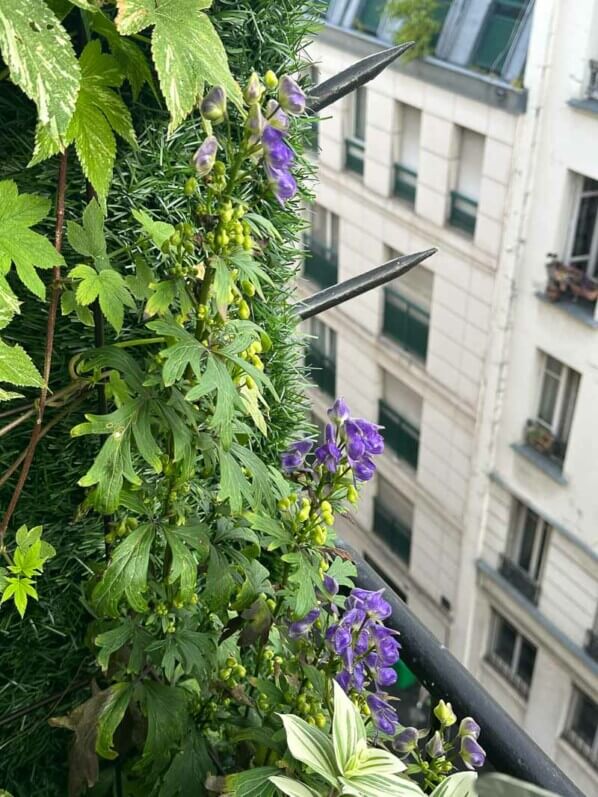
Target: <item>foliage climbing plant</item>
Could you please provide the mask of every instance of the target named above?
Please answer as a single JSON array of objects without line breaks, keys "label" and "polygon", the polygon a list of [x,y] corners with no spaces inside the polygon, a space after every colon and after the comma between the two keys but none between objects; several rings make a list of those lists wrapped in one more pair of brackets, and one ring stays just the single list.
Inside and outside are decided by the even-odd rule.
[{"label": "foliage climbing plant", "polygon": [[[475,724],[466,718],[451,739],[448,730],[456,721],[449,706],[439,705],[440,731],[420,750],[418,733],[402,727],[387,689],[393,684],[400,645],[383,622],[391,610],[380,594],[353,589],[355,567],[335,546],[334,517],[358,499],[359,485],[372,477],[384,443],[376,425],[352,416],[342,399],[331,408],[325,439],[316,447],[306,421],[299,339],[290,297],[301,220],[298,197],[309,198],[302,144],[309,127],[304,90],[289,74],[298,72],[312,9],[286,0],[211,3],[204,0],[0,0],[0,49],[5,65],[0,101],[14,110],[15,123],[33,118],[17,87],[37,108],[26,138],[30,171],[4,164],[0,192],[0,398],[5,401],[0,437],[26,443],[0,477],[4,505],[0,528],[2,628],[9,645],[30,626],[39,640],[47,630],[67,636],[54,617],[54,577],[75,599],[89,630],[77,626],[80,662],[71,682],[85,673],[93,688],[60,717],[51,698],[51,726],[72,732],[68,771],[68,794],[154,794],[163,797],[208,793],[276,795],[280,783],[308,778],[291,754],[280,714],[301,716],[305,727],[323,735],[332,726],[335,683],[350,694],[364,732],[377,747],[396,745],[409,764],[393,765],[393,793],[414,793],[413,776],[429,791],[443,782],[459,756],[470,768],[484,761]],[[50,199],[19,187],[52,173],[57,186],[53,241],[48,236]],[[65,793],[61,774],[52,782],[40,771],[35,793]],[[78,577],[60,580],[58,567],[72,568],[72,560],[83,564]],[[8,784],[16,794],[28,794],[16,767]],[[64,473],[74,480],[62,501],[54,500]]]}]

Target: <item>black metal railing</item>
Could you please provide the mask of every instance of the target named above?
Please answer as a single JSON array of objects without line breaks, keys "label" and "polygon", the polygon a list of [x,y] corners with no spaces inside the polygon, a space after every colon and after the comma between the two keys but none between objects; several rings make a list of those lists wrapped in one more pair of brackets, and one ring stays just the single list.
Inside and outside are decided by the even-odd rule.
[{"label": "black metal railing", "polygon": [[501,574],[505,579],[531,602],[535,605],[538,603],[540,591],[540,584],[525,570],[516,562],[507,556],[501,555],[500,567],[499,569]]},{"label": "black metal railing", "polygon": [[387,404],[384,400],[379,400],[379,424],[383,426],[385,442],[394,452],[398,457],[417,469],[419,448],[419,429],[409,422]]},{"label": "black metal railing", "polygon": [[598,661],[598,631],[592,629],[588,629],[586,636],[585,647],[586,652],[596,661]]},{"label": "black metal railing", "polygon": [[428,341],[430,317],[429,313],[419,305],[411,301],[395,290],[387,289],[385,293],[382,332],[398,342],[402,347],[422,360],[426,360]]},{"label": "black metal railing", "polygon": [[413,205],[415,203],[417,183],[417,172],[398,163],[394,164],[394,178],[393,191],[394,195],[404,200]]},{"label": "black metal railing", "polygon": [[331,286],[337,283],[338,277],[338,257],[337,252],[313,239],[306,241],[306,247],[304,265],[304,275],[323,288]]},{"label": "black metal railing", "polygon": [[365,142],[357,139],[346,139],[345,144],[345,165],[346,169],[363,176],[364,170],[364,164]]},{"label": "black metal railing", "polygon": [[449,218],[448,220],[450,225],[461,230],[471,236],[473,236],[475,231],[478,203],[471,199],[456,191],[452,191]]},{"label": "black metal railing", "polygon": [[564,797],[585,797],[582,793],[521,727],[474,677],[426,627],[378,574],[348,545],[341,543],[351,554],[358,571],[357,585],[369,590],[385,589],[385,598],[392,606],[392,614],[384,623],[401,633],[401,657],[420,682],[435,698],[449,700],[458,716],[473,716],[482,728],[480,740],[487,753],[489,763],[501,772],[529,782]]},{"label": "black metal railing", "polygon": [[318,386],[321,391],[331,397],[334,397],[336,386],[336,365],[335,360],[329,357],[320,351],[313,345],[308,345],[305,356],[305,361],[310,370],[310,376],[314,383]]},{"label": "black metal railing", "polygon": [[374,532],[387,546],[394,553],[408,565],[410,560],[411,544],[411,529],[404,524],[385,507],[377,496],[374,500],[374,519],[373,528]]}]

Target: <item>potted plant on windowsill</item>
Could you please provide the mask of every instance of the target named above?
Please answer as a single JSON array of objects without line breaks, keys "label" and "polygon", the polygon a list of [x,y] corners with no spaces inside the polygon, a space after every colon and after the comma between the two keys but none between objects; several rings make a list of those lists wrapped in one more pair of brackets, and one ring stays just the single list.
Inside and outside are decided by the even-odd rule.
[{"label": "potted plant on windowsill", "polygon": [[525,435],[526,443],[531,446],[540,453],[545,455],[550,453],[554,444],[555,439],[554,434],[544,427],[538,421],[532,420],[527,421]]}]

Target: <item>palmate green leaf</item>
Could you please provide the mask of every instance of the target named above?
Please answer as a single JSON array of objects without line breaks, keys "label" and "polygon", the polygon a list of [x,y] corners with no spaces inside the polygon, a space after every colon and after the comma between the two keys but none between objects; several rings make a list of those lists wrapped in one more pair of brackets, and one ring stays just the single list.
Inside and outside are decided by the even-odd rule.
[{"label": "palmate green leaf", "polygon": [[117,333],[121,331],[124,319],[124,311],[125,305],[131,308],[135,308],[135,303],[127,287],[123,277],[116,271],[108,267],[98,271],[87,265],[78,265],[70,271],[69,275],[72,280],[79,280],[76,291],[76,301],[83,306],[87,306],[97,299],[102,313]]},{"label": "palmate green leaf", "polygon": [[179,591],[181,598],[187,602],[194,592],[197,580],[197,564],[194,555],[180,535],[177,535],[175,529],[164,529],[164,535],[172,556],[171,566],[168,575],[168,584],[174,584],[179,580]]},{"label": "palmate green leaf", "polygon": [[147,302],[145,308],[145,314],[148,316],[163,315],[169,312],[177,296],[178,288],[178,280],[168,279],[149,286],[153,292]]},{"label": "palmate green leaf", "polygon": [[96,13],[91,21],[91,29],[105,38],[108,43],[111,53],[117,61],[121,70],[131,87],[134,101],[136,101],[144,84],[148,83],[155,95],[157,95],[156,88],[149,64],[142,49],[133,41],[120,35],[112,21],[103,13]]},{"label": "palmate green leaf", "polygon": [[131,682],[113,684],[109,690],[109,695],[101,710],[98,721],[95,749],[100,756],[107,759],[115,759],[119,753],[113,748],[113,735],[121,723],[133,695],[134,686]]},{"label": "palmate green leaf", "polygon": [[14,263],[18,277],[29,290],[41,299],[45,297],[45,286],[37,274],[35,268],[49,268],[63,264],[64,260],[47,238],[29,228],[44,219],[50,207],[50,201],[37,195],[19,194],[16,184],[11,180],[0,181],[0,277],[7,274],[12,263]]},{"label": "palmate green leaf", "polygon": [[91,487],[97,484],[97,490],[95,504],[99,510],[107,514],[115,511],[119,505],[119,498],[125,478],[132,484],[139,485],[141,481],[133,469],[131,459],[131,452],[130,431],[124,433],[118,432],[111,434],[105,442],[91,467],[83,477],[79,480],[78,485],[85,487]]},{"label": "palmate green leaf", "polygon": [[[85,46],[80,58],[81,82],[74,113],[65,135],[67,145],[74,143],[83,171],[102,201],[105,200],[111,180],[116,151],[115,132],[133,146],[137,143],[129,110],[121,98],[114,90],[122,84],[124,77],[114,56],[102,52],[100,40],[95,38]],[[38,163],[58,151],[45,126],[41,124],[37,128],[35,149],[30,165]]]},{"label": "palmate green leaf", "polygon": [[316,604],[315,586],[321,587],[322,580],[318,569],[311,561],[306,551],[286,553],[282,557],[282,560],[290,564],[292,568],[289,578],[289,583],[296,587],[294,613],[295,618],[299,619],[307,614]]},{"label": "palmate green leaf", "polygon": [[175,686],[168,686],[146,680],[143,684],[143,694],[148,725],[148,730],[143,752],[142,760],[159,770],[167,763],[171,749],[179,745],[185,729],[187,714],[187,697],[184,690]]},{"label": "palmate green leaf", "polygon": [[95,196],[84,210],[81,225],[73,221],[67,221],[67,239],[72,248],[80,254],[92,258],[98,271],[110,266],[104,231],[104,215],[100,205]]},{"label": "palmate green leaf", "polygon": [[294,538],[291,532],[279,521],[271,517],[251,512],[245,515],[245,516],[252,528],[263,533],[265,536],[263,543],[267,543],[267,549],[271,551],[292,542]]},{"label": "palmate green leaf", "polygon": [[141,224],[143,230],[158,248],[161,248],[164,242],[172,236],[175,230],[172,224],[152,219],[150,215],[143,209],[134,209],[132,212],[133,217]]},{"label": "palmate green leaf", "polygon": [[0,0],[0,51],[10,70],[10,78],[36,104],[40,122],[47,127],[50,138],[57,144],[61,144],[74,111],[80,83],[80,70],[70,37],[55,15],[43,0]]},{"label": "palmate green leaf", "polygon": [[228,500],[232,513],[241,511],[243,503],[243,497],[251,499],[251,484],[243,473],[239,464],[232,454],[221,447],[219,450],[218,456],[220,467],[219,499],[223,501]]},{"label": "palmate green leaf", "polygon": [[235,408],[241,401],[239,394],[230,374],[225,365],[215,354],[209,352],[206,369],[198,384],[190,389],[185,396],[188,401],[196,401],[204,396],[216,391],[216,405],[209,424],[219,434],[223,449],[228,450],[231,446],[233,434],[232,424],[235,412]]},{"label": "palmate green leaf", "polygon": [[20,345],[9,346],[0,339],[0,381],[7,382],[13,385],[21,386],[42,387],[44,383],[41,375],[38,371],[30,357]]},{"label": "palmate green leaf", "polygon": [[202,10],[211,6],[211,0],[162,0],[158,3],[147,0],[117,0],[118,12],[116,24],[121,34],[130,35],[150,26],[154,26],[152,38],[152,53],[164,97],[171,116],[169,132],[173,131],[195,107],[202,94],[204,83],[223,86],[234,103],[240,106],[242,102],[241,92],[229,69],[227,57],[223,45],[210,20]]},{"label": "palmate green leaf", "polygon": [[38,600],[38,595],[34,587],[31,579],[27,577],[16,577],[18,578],[7,577],[0,601],[0,605],[12,598],[16,608],[22,618],[24,617],[28,602],[28,596]]},{"label": "palmate green leaf", "polygon": [[344,560],[339,557],[335,557],[329,567],[328,574],[334,578],[340,586],[346,586],[352,588],[354,585],[354,580],[357,575],[357,570],[355,565],[352,561]]},{"label": "palmate green leaf", "polygon": [[269,780],[285,795],[288,797],[318,797],[318,794],[310,788],[300,782],[284,776],[272,776]]},{"label": "palmate green leaf", "polygon": [[206,741],[202,734],[192,731],[186,735],[181,749],[174,757],[171,764],[164,777],[158,797],[191,797],[198,793],[198,784],[203,784],[208,774],[213,768],[213,762],[209,755]]},{"label": "palmate green leaf", "polygon": [[316,727],[310,725],[304,720],[292,714],[280,715],[285,730],[288,748],[293,757],[323,777],[333,787],[338,787],[337,770],[333,746],[328,736]]},{"label": "palmate green leaf", "polygon": [[265,464],[256,454],[246,447],[237,443],[233,443],[231,449],[234,456],[249,472],[252,478],[252,488],[249,502],[253,509],[258,509],[263,505],[270,509],[274,509],[274,497],[272,493],[269,470]]},{"label": "palmate green leaf", "polygon": [[146,590],[150,551],[155,535],[155,529],[150,524],[142,524],[120,543],[113,551],[111,560],[101,580],[93,590],[92,601],[98,613],[102,615],[116,617],[121,599],[125,597],[134,610],[142,612],[148,608],[143,594]]},{"label": "palmate green leaf", "polygon": [[133,638],[135,628],[131,620],[128,619],[119,623],[115,628],[97,635],[94,640],[94,644],[101,649],[97,654],[97,660],[102,670],[107,671],[111,655],[119,650]]},{"label": "palmate green leaf", "polygon": [[0,329],[4,328],[8,325],[15,315],[20,313],[20,304],[21,304],[3,276],[0,276]]}]

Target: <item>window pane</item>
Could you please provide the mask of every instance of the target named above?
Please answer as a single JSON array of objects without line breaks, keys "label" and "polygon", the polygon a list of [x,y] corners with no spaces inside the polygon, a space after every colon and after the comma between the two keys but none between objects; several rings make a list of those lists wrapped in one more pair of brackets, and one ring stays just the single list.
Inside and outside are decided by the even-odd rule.
[{"label": "window pane", "polygon": [[401,165],[410,169],[415,172],[418,172],[419,158],[420,124],[421,112],[418,110],[403,104],[401,112],[400,148],[399,161]]},{"label": "window pane", "polygon": [[366,98],[365,89],[361,87],[356,90],[354,97],[354,125],[353,134],[355,138],[361,141],[365,141],[366,129]]},{"label": "window pane", "polygon": [[532,679],[536,654],[536,647],[526,640],[523,637],[520,651],[519,660],[517,664],[517,674],[526,684],[530,684]]},{"label": "window pane", "polygon": [[472,64],[496,73],[501,73],[507,55],[515,40],[526,10],[529,0],[495,0],[490,7],[483,25],[479,39],[472,58]]},{"label": "window pane", "polygon": [[565,391],[565,396],[563,402],[559,427],[557,433],[559,440],[565,444],[568,440],[573,418],[580,379],[580,375],[575,371],[569,370],[567,376],[567,381]]},{"label": "window pane", "polygon": [[550,426],[552,426],[554,419],[554,415],[562,371],[562,365],[552,357],[548,356],[546,360],[540,402],[538,413],[538,418]]},{"label": "window pane", "polygon": [[541,539],[537,551],[535,561],[532,565],[532,569],[530,573],[534,579],[539,580],[543,561],[547,545],[550,528],[547,523],[543,521],[540,528]]},{"label": "window pane", "polygon": [[591,250],[593,237],[598,215],[598,195],[582,197],[580,202],[572,249],[572,257],[576,258],[585,257],[589,257]]},{"label": "window pane", "polygon": [[493,652],[508,665],[512,666],[513,660],[517,633],[513,627],[502,618],[498,618]]},{"label": "window pane", "polygon": [[571,730],[584,742],[590,747],[592,747],[598,730],[598,705],[590,698],[579,691],[577,698],[577,703],[571,725]]},{"label": "window pane", "polygon": [[386,4],[387,0],[362,0],[353,22],[353,28],[371,35],[376,35],[380,20]]},{"label": "window pane", "polygon": [[329,244],[330,248],[333,253],[338,254],[339,242],[339,218],[336,214],[332,213],[330,215],[331,224],[330,229],[330,239]]},{"label": "window pane", "polygon": [[471,200],[478,201],[480,190],[485,137],[468,129],[461,129],[461,138],[456,191]]},{"label": "window pane", "polygon": [[518,563],[524,570],[530,572],[535,539],[538,520],[538,516],[532,511],[528,509],[526,513],[525,519],[522,531],[522,535],[519,552]]},{"label": "window pane", "polygon": [[312,238],[323,245],[326,245],[326,222],[327,212],[325,208],[318,204],[314,204],[313,208],[312,223]]}]

